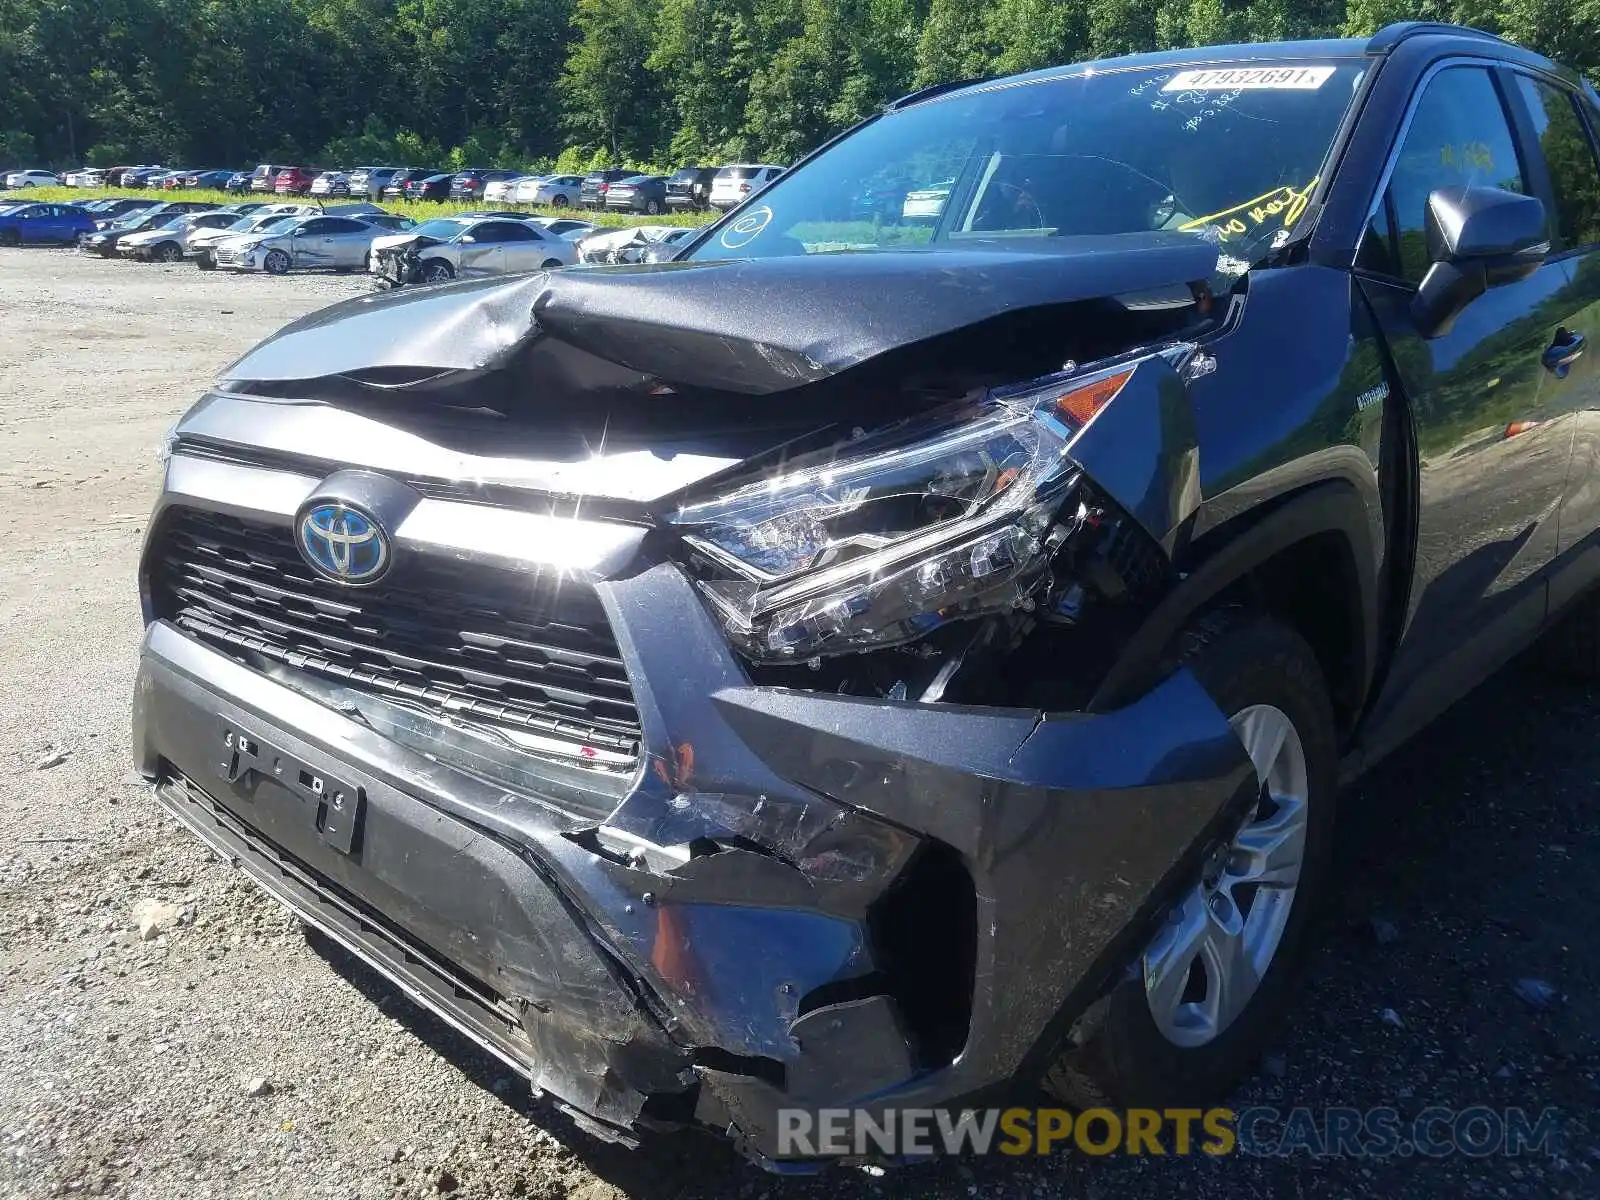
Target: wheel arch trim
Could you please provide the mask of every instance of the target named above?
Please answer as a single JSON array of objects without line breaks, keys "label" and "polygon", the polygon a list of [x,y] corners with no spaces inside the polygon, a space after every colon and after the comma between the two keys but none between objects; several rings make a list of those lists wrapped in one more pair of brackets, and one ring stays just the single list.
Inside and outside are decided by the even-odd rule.
[{"label": "wheel arch trim", "polygon": [[[1381,547],[1376,545],[1367,506],[1354,484],[1344,480],[1328,480],[1246,513],[1211,531],[1206,540],[1220,539],[1218,545],[1155,606],[1098,687],[1087,708],[1090,712],[1105,712],[1120,707],[1152,686],[1170,664],[1170,651],[1180,633],[1204,607],[1281,554],[1322,535],[1335,534],[1347,543],[1354,576],[1357,625],[1355,643],[1358,708],[1365,708],[1378,658]],[[1350,726],[1359,722],[1359,710]]]}]

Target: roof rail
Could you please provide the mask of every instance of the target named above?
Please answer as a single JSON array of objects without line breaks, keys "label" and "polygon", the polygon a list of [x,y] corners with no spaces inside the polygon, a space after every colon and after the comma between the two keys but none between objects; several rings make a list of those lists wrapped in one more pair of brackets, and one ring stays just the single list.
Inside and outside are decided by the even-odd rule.
[{"label": "roof rail", "polygon": [[884,106],[884,112],[892,112],[941,94],[983,82],[983,77],[975,77],[930,85],[887,102]]},{"label": "roof rail", "polygon": [[1373,55],[1387,53],[1402,41],[1412,37],[1428,35],[1448,35],[1479,38],[1502,44],[1511,44],[1505,39],[1488,32],[1469,27],[1439,22],[1404,21],[1392,23],[1380,30],[1370,38],[1366,46],[1366,53]]}]

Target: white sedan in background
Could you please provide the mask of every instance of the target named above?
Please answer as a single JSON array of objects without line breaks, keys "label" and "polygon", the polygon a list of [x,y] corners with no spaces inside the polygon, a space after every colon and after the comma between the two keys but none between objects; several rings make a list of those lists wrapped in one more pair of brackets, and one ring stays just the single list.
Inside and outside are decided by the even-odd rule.
[{"label": "white sedan in background", "polygon": [[544,177],[524,175],[505,179],[489,181],[485,186],[482,198],[485,204],[509,204],[515,202],[517,190],[523,183],[535,183]]},{"label": "white sedan in background", "polygon": [[54,173],[42,170],[26,170],[5,175],[4,186],[9,189],[16,188],[26,188],[38,186],[57,186],[58,180]]},{"label": "white sedan in background", "polygon": [[579,175],[556,175],[547,177],[525,180],[519,183],[513,198],[515,203],[563,208],[575,206],[578,201],[583,177]]}]

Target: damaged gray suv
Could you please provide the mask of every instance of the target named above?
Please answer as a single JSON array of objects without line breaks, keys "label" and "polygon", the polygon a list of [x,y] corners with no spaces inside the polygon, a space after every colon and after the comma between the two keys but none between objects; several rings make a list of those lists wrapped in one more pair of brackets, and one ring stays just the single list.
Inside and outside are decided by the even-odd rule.
[{"label": "damaged gray suv", "polygon": [[1199,1105],[1248,1070],[1289,1001],[1291,970],[1328,877],[1336,791],[1565,614],[1578,661],[1594,665],[1600,390],[1585,336],[1600,323],[1600,104],[1579,77],[1519,48],[1464,29],[1405,24],[1366,40],[1263,45],[1134,57],[916,93],[827,145],[660,264],[541,272],[354,299],[299,320],[240,359],[175,427],[140,572],[146,626],[135,706],[135,747],[161,804],[273,896],[526,1077],[592,1132],[625,1141],[651,1129],[707,1126],[770,1166],[794,1157],[780,1136],[785,1110],[955,1108],[1035,1080],[1072,1104]]}]

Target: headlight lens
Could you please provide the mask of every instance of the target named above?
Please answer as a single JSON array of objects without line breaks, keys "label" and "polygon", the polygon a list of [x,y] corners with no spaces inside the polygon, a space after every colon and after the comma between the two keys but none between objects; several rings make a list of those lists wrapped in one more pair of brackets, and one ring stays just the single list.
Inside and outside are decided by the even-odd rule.
[{"label": "headlight lens", "polygon": [[1127,382],[1148,352],[1091,370],[979,396],[955,410],[859,438],[846,446],[789,460],[781,476],[736,488],[723,496],[684,505],[670,518],[711,567],[700,585],[738,650],[756,662],[781,662],[893,645],[921,637],[947,621],[1024,605],[1068,530],[1057,519],[1080,474],[1066,452],[1078,432]]}]

